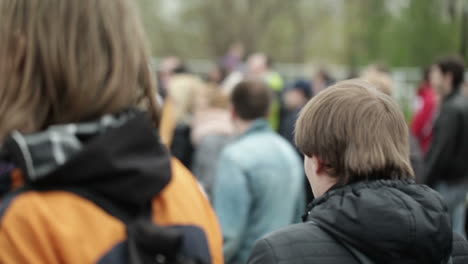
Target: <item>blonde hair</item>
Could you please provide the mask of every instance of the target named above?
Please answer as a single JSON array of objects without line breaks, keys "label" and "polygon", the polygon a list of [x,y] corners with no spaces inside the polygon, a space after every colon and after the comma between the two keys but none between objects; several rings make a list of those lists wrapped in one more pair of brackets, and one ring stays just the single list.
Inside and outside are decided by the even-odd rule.
[{"label": "blonde hair", "polygon": [[205,88],[205,83],[201,79],[194,75],[188,74],[178,74],[171,77],[168,87],[168,93],[170,98],[174,101],[175,105],[175,117],[176,123],[184,122],[189,124],[194,113],[197,109],[202,103],[201,102],[204,98],[201,97],[202,92]]},{"label": "blonde hair", "polygon": [[389,73],[379,70],[376,66],[372,66],[367,69],[361,74],[361,79],[362,79],[372,84],[380,91],[390,96],[394,95],[393,94],[393,81]]},{"label": "blonde hair", "polygon": [[13,130],[28,132],[35,132],[53,124],[84,121],[95,118],[103,114],[114,113],[131,106],[144,105],[149,108],[156,125],[159,121],[159,113],[155,96],[156,89],[153,75],[150,68],[150,59],[143,30],[134,6],[127,0],[1,0],[0,5],[0,15],[2,19],[0,26],[0,37],[3,41],[0,50],[0,140]]},{"label": "blonde hair", "polygon": [[297,122],[295,140],[297,146],[301,152],[310,157],[317,156],[326,166],[330,175],[337,178],[340,185],[361,180],[380,179],[402,179],[414,176],[409,159],[408,129],[401,111],[393,99],[377,90],[372,84],[359,80],[350,80],[341,82],[325,90],[312,99],[303,109]]}]

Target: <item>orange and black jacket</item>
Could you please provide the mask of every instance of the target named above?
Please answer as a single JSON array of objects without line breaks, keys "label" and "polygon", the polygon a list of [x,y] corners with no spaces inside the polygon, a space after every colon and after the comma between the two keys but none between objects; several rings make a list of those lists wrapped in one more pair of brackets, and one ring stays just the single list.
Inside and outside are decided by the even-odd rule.
[{"label": "orange and black jacket", "polygon": [[0,153],[0,221],[0,263],[140,263],[172,261],[175,255],[179,261],[186,259],[196,260],[200,263],[223,263],[222,248],[222,236],[216,216],[194,177],[177,160],[171,159],[165,147],[160,143],[147,115],[135,110],[114,116],[107,116],[90,123],[55,126],[37,134],[25,135],[15,132],[3,143]]}]

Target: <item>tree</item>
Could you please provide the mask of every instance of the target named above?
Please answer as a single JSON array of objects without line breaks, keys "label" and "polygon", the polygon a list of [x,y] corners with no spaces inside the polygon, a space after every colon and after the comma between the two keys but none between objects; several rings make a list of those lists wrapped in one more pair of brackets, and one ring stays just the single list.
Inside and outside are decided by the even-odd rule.
[{"label": "tree", "polygon": [[[435,57],[449,53],[462,53],[468,61],[468,0],[292,0],[138,0],[152,47],[154,56],[178,55],[185,58],[204,58],[215,59],[224,54],[230,45],[235,42],[242,42],[248,52],[263,51],[271,55],[277,61],[304,63],[310,60],[348,65],[354,67],[364,66],[377,60],[386,62],[391,66],[425,66],[432,62]],[[167,7],[168,3],[178,8],[174,10]]]}]

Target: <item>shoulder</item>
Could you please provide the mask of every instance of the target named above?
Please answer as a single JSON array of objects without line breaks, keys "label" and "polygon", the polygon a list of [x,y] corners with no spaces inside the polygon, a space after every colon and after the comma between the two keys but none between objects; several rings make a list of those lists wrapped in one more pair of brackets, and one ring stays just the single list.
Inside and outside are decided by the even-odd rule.
[{"label": "shoulder", "polygon": [[[92,202],[73,193],[64,191],[26,191],[19,193],[10,193],[2,202],[1,208],[2,218],[0,224],[0,248],[5,249],[4,254],[0,254],[0,262],[12,259],[19,263],[28,263],[32,261],[38,261],[46,263],[56,262],[59,257],[54,254],[44,254],[44,252],[62,252],[61,258],[65,263],[72,260],[82,263],[88,263],[95,262],[113,246],[125,239],[126,235],[125,225],[116,218],[110,215]],[[64,248],[75,247],[80,245],[76,250],[81,251],[79,255],[60,250]]]},{"label": "shoulder", "polygon": [[346,263],[354,263],[352,255],[343,247],[313,222],[308,222],[289,226],[272,233],[261,239],[257,242],[253,250],[249,263],[253,264],[268,263]]},{"label": "shoulder", "polygon": [[227,162],[234,163],[237,165],[242,167],[249,159],[249,156],[252,150],[251,148],[255,145],[255,140],[250,137],[244,137],[239,139],[238,139],[227,144],[222,151],[219,158],[221,162]]},{"label": "shoulder", "polygon": [[448,114],[454,114],[459,113],[466,112],[468,108],[468,99],[461,95],[455,95],[454,97],[450,98],[447,102],[442,105],[441,111],[440,113],[441,115],[445,113]]},{"label": "shoulder", "polygon": [[454,264],[468,263],[468,242],[462,237],[458,234],[454,232],[453,241],[452,256]]},{"label": "shoulder", "polygon": [[[17,220],[20,218],[28,219],[41,218],[48,218],[49,220],[58,221],[61,219],[66,221],[73,220],[73,217],[78,217],[82,214],[86,214],[90,217],[112,219],[116,222],[121,222],[103,210],[93,202],[78,195],[72,192],[59,190],[42,191],[30,190],[19,190],[6,196],[2,201],[0,208],[0,227],[4,227],[6,222],[13,220]],[[33,219],[27,222],[34,222]]]},{"label": "shoulder", "polygon": [[220,227],[214,211],[211,205],[196,179],[188,169],[177,159],[172,159],[172,179],[168,185],[153,201],[153,210],[154,212],[153,219],[157,224],[164,225],[193,225],[201,228],[206,233],[210,247],[212,256],[215,263],[222,263],[222,237]]},{"label": "shoulder", "polygon": [[[214,217],[214,213],[204,192],[194,176],[180,161],[174,158],[171,163],[172,175],[171,180],[169,183],[158,196],[154,199],[153,204],[156,206],[155,211],[158,222],[175,221],[183,221],[184,217],[194,218],[199,218],[201,222],[203,217],[208,218]],[[174,219],[168,219],[168,215],[171,215]]]}]

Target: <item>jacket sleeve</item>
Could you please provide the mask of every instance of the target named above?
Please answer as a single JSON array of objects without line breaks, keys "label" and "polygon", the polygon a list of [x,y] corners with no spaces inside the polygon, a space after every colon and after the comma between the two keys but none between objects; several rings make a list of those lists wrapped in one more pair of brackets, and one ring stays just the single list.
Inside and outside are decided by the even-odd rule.
[{"label": "jacket sleeve", "polygon": [[426,158],[426,172],[425,183],[432,187],[443,174],[444,169],[450,161],[450,155],[456,147],[457,119],[457,112],[452,109],[445,109],[441,111],[439,118],[438,117],[434,133],[433,143],[432,144]]},{"label": "jacket sleeve", "polygon": [[458,234],[457,233],[453,233],[453,243],[452,256],[453,264],[457,264],[468,263],[468,242],[462,237]]},{"label": "jacket sleeve", "polygon": [[273,264],[277,263],[274,252],[271,246],[266,239],[262,239],[258,241],[257,242],[254,247],[248,261],[248,264]]},{"label": "jacket sleeve", "polygon": [[214,206],[219,218],[223,234],[224,244],[224,254],[226,263],[230,263],[235,255],[237,254],[243,241],[243,236],[247,223],[247,219],[251,200],[251,196],[248,187],[247,177],[239,165],[223,151],[218,164],[217,176],[214,188]]}]

